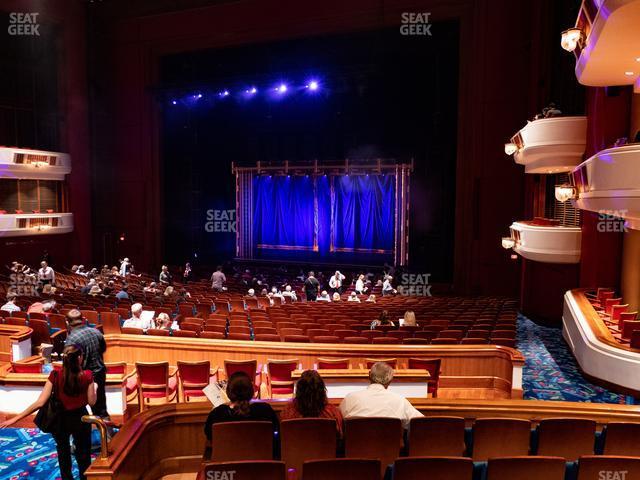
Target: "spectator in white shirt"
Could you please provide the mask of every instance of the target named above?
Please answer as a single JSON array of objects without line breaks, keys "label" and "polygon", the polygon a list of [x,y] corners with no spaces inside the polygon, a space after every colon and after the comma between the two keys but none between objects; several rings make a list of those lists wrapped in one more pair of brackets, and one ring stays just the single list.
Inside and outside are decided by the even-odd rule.
[{"label": "spectator in white shirt", "polygon": [[336,271],[334,275],[330,278],[329,284],[330,288],[339,293],[340,295],[342,292],[342,284],[346,277],[340,272]]},{"label": "spectator in white shirt", "polygon": [[394,371],[389,365],[383,362],[377,362],[372,367],[369,374],[370,384],[365,390],[351,393],[345,397],[340,405],[340,409],[344,418],[361,417],[386,417],[397,418],[401,420],[404,428],[408,428],[411,419],[424,416],[418,410],[413,407],[407,399],[395,393],[389,391],[388,388],[393,378]]},{"label": "spectator in white shirt", "polygon": [[21,308],[15,304],[16,295],[10,294],[7,297],[7,301],[0,309],[1,310],[9,312],[21,311]]},{"label": "spectator in white shirt", "polygon": [[340,302],[341,300],[341,298],[340,293],[338,293],[337,291],[333,293],[332,297],[332,301],[335,302]]},{"label": "spectator in white shirt", "polygon": [[360,274],[357,279],[355,285],[355,292],[360,295],[364,294],[367,290],[365,286],[365,276],[364,274]]},{"label": "spectator in white shirt", "polygon": [[283,297],[291,297],[292,301],[297,301],[297,297],[295,292],[293,291],[291,286],[290,285],[286,285],[285,290],[282,294]]},{"label": "spectator in white shirt", "polygon": [[386,276],[385,280],[383,281],[382,288],[382,292],[383,296],[386,295],[396,294],[397,292],[393,287],[390,281],[394,278],[391,276]]},{"label": "spectator in white shirt", "polygon": [[141,316],[143,309],[141,303],[136,303],[131,306],[132,317],[128,319],[123,323],[123,327],[130,328],[138,328],[144,330],[146,330],[153,327],[152,323],[150,319],[143,319]]},{"label": "spectator in white shirt", "polygon": [[55,285],[55,273],[53,269],[49,266],[46,261],[41,261],[41,267],[38,272],[38,281],[44,285],[48,284]]},{"label": "spectator in white shirt", "polygon": [[212,283],[211,288],[214,290],[219,292],[227,289],[223,286],[226,281],[226,276],[224,275],[222,266],[218,266],[216,271],[212,273],[211,280]]},{"label": "spectator in white shirt", "polygon": [[359,303],[361,302],[360,299],[355,291],[353,291],[348,298],[348,301],[351,302],[355,302]]}]

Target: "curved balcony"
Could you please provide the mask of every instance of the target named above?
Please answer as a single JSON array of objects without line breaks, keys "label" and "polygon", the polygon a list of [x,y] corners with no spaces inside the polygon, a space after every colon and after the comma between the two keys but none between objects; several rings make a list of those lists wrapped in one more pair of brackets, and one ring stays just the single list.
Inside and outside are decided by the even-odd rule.
[{"label": "curved balcony", "polygon": [[525,173],[540,174],[548,174],[570,171],[581,162],[585,149],[587,120],[586,116],[574,116],[570,117],[554,117],[535,120],[530,122],[515,135],[511,140],[515,149],[514,158],[515,162],[525,166]]},{"label": "curved balcony", "polygon": [[72,232],[74,226],[72,213],[51,213],[29,214],[0,214],[0,237],[11,237],[41,235],[62,234]]},{"label": "curved balcony", "polygon": [[545,263],[564,264],[574,264],[580,262],[581,240],[581,228],[561,226],[551,221],[537,220],[514,222],[510,227],[511,237],[514,242],[513,250],[524,258],[534,261]]},{"label": "curved balcony", "polygon": [[630,144],[624,146],[607,149],[599,152],[581,164],[572,172],[573,182],[577,189],[577,197],[574,203],[578,208],[614,217],[624,218],[629,228],[640,229],[640,144]]},{"label": "curved balcony", "polygon": [[64,153],[43,151],[10,147],[0,147],[0,178],[28,179],[47,180],[55,180],[62,181],[66,175],[71,172],[71,160],[69,155]]},{"label": "curved balcony", "polygon": [[589,86],[634,85],[634,92],[640,92],[640,36],[637,29],[640,24],[640,0],[585,0],[582,5],[576,24],[584,39],[579,49],[575,49],[576,61],[575,73],[579,83]]}]

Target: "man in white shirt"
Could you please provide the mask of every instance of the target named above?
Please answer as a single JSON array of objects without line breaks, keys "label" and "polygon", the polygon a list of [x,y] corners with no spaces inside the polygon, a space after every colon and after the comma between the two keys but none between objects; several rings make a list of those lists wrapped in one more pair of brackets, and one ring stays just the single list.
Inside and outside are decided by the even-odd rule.
[{"label": "man in white shirt", "polygon": [[391,283],[394,277],[390,276],[386,276],[383,282],[382,287],[382,292],[383,296],[387,295],[396,294],[397,292],[393,287]]},{"label": "man in white shirt", "polygon": [[7,297],[7,301],[0,309],[1,310],[9,312],[21,311],[21,308],[15,304],[15,302],[16,296],[10,293]]},{"label": "man in white shirt", "polygon": [[283,297],[291,297],[292,301],[297,301],[297,297],[295,292],[293,291],[291,286],[290,285],[286,285],[285,290],[282,294]]},{"label": "man in white shirt", "polygon": [[136,303],[131,306],[132,317],[128,319],[124,322],[122,326],[128,328],[137,328],[141,329],[146,330],[153,327],[150,319],[143,319],[141,315],[143,309],[141,303]]},{"label": "man in white shirt", "polygon": [[55,285],[55,273],[53,269],[48,265],[46,261],[41,261],[41,267],[38,272],[38,279],[43,285],[48,284]]},{"label": "man in white shirt", "polygon": [[364,294],[367,290],[365,286],[365,276],[361,273],[355,283],[355,292],[360,295]]},{"label": "man in white shirt", "polygon": [[393,378],[394,371],[389,365],[383,362],[378,362],[373,365],[369,373],[370,385],[364,390],[348,394],[339,406],[344,418],[359,417],[385,417],[398,418],[402,421],[403,427],[407,429],[412,418],[424,416],[418,410],[413,407],[407,399],[387,389]]},{"label": "man in white shirt", "polygon": [[329,283],[330,288],[339,293],[340,295],[342,292],[342,283],[345,279],[346,277],[338,271],[336,271],[334,275],[330,278]]}]

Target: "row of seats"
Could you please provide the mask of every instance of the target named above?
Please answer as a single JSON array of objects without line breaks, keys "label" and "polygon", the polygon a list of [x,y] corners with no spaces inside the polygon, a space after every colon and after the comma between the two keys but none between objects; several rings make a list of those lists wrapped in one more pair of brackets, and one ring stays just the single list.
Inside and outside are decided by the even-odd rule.
[{"label": "row of seats", "polygon": [[213,424],[211,453],[207,460],[218,462],[249,460],[282,460],[288,470],[301,471],[305,461],[340,457],[379,460],[379,475],[384,474],[387,466],[395,462],[398,457],[445,457],[466,458],[465,463],[485,462],[498,457],[553,457],[558,459],[558,471],[564,473],[565,462],[576,462],[582,457],[596,455],[640,457],[640,423],[609,423],[600,433],[596,433],[596,422],[591,420],[568,418],[542,419],[535,429],[529,420],[508,418],[482,418],[475,420],[471,428],[465,428],[465,419],[460,417],[424,417],[412,419],[405,440],[400,419],[379,417],[375,418],[349,418],[344,420],[344,442],[337,438],[335,420],[322,418],[287,420],[281,421],[279,433],[275,436],[271,422],[234,422]]},{"label": "row of seats", "polygon": [[[211,462],[205,463],[198,475],[196,480],[222,479],[245,480],[290,480],[296,478],[303,480],[343,480],[347,479],[370,480],[380,480],[381,461],[372,459],[343,458],[339,459],[310,460],[303,463],[300,475],[287,471],[285,461],[257,461]],[[390,467],[386,478],[396,480],[477,480],[484,472],[474,475],[474,465],[470,458],[444,457],[414,457],[412,458],[397,458]],[[533,456],[531,457],[500,457],[489,459],[486,471],[486,480],[564,480],[571,477],[574,471],[565,465],[564,459],[556,457]],[[577,465],[577,480],[628,480],[640,478],[640,458],[615,456],[582,456]]]},{"label": "row of seats", "polygon": [[617,341],[632,348],[640,349],[640,324],[637,311],[629,311],[629,305],[623,303],[622,297],[616,297],[614,289],[599,288],[594,292],[588,293],[587,297],[596,310],[603,321]]}]

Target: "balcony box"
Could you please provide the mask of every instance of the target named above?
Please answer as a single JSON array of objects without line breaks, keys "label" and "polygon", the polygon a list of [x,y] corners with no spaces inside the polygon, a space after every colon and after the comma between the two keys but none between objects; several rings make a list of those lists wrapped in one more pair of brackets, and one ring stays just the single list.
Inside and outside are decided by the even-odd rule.
[{"label": "balcony box", "polygon": [[537,219],[536,220],[515,222],[510,226],[511,236],[515,243],[513,250],[524,258],[538,262],[558,264],[575,264],[580,262],[581,238],[581,228],[561,226],[553,221],[544,221]]}]

